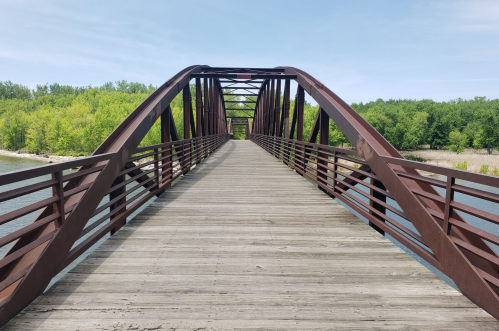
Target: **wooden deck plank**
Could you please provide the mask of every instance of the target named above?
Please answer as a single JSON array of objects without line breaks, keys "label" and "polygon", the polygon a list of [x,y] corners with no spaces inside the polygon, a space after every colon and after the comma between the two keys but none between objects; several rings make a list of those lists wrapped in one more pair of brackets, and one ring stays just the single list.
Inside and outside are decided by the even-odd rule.
[{"label": "wooden deck plank", "polygon": [[3,330],[171,330],[303,330],[307,329],[336,330],[402,329],[407,330],[497,330],[499,322],[494,319],[351,213],[259,147],[248,141],[230,141],[193,170],[98,248],[6,326]]}]

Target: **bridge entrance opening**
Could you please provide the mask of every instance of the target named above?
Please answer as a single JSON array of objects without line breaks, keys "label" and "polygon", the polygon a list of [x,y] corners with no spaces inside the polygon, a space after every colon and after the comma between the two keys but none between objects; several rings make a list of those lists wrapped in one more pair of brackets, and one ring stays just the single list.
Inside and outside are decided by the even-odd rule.
[{"label": "bridge entrance opening", "polygon": [[232,139],[241,140],[248,140],[250,136],[251,130],[251,122],[250,118],[242,117],[232,117],[228,119],[228,126],[229,134],[232,134]]}]

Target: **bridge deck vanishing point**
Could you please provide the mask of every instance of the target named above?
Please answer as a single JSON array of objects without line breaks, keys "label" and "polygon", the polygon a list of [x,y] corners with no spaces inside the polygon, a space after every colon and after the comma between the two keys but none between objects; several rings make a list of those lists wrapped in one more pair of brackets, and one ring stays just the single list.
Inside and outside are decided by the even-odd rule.
[{"label": "bridge deck vanishing point", "polygon": [[490,330],[499,328],[498,322],[343,207],[255,144],[249,141],[230,141],[195,168],[118,232],[104,243],[8,324],[4,330],[193,330],[270,329],[274,330],[333,329],[407,329]]}]

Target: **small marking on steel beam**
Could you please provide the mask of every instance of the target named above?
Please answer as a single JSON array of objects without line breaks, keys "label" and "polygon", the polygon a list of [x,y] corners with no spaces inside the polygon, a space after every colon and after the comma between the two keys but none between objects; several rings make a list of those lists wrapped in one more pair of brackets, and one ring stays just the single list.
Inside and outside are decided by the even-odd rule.
[{"label": "small marking on steel beam", "polygon": [[240,79],[251,79],[251,74],[237,74],[237,78]]}]

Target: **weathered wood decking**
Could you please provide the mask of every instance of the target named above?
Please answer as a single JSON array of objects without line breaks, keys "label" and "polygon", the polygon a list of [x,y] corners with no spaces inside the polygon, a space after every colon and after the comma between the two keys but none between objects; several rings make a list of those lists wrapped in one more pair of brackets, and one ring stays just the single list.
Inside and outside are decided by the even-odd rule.
[{"label": "weathered wood decking", "polygon": [[270,329],[274,330],[335,329],[398,329],[497,330],[499,323],[336,202],[250,141],[230,141],[187,175],[101,246],[6,326],[4,330],[195,330]]}]

